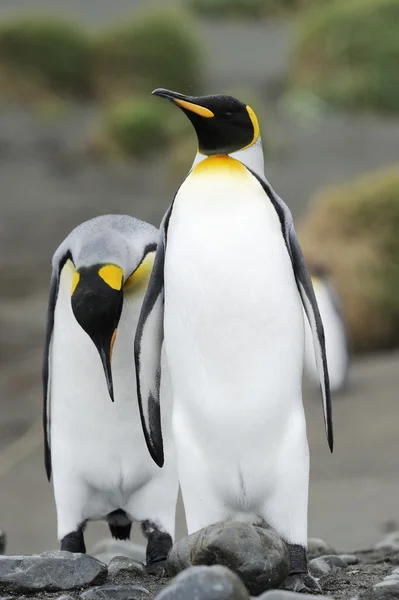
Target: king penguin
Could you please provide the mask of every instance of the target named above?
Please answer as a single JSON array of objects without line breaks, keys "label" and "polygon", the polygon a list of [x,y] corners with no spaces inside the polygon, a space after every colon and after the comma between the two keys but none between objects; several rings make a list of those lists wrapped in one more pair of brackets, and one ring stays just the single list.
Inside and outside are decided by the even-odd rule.
[{"label": "king penguin", "polygon": [[[325,334],[326,352],[331,392],[343,391],[348,385],[349,377],[349,344],[346,323],[338,293],[330,278],[329,270],[324,265],[315,265],[310,267],[310,271],[315,294],[323,323]],[[318,376],[312,339],[312,335],[309,325],[305,321],[305,372],[311,381],[318,382]]]},{"label": "king penguin", "polygon": [[288,545],[292,569],[285,583],[286,589],[319,591],[318,582],[308,573],[306,547],[309,470],[309,455],[302,396],[302,382],[304,359],[304,308],[312,330],[321,386],[328,443],[332,451],[333,439],[330,393],[323,328],[309,273],[298,242],[290,211],[266,180],[261,139],[257,117],[249,106],[235,98],[221,95],[192,97],[164,89],[157,89],[152,93],[173,102],[191,121],[198,137],[198,151],[190,171],[178,190],[161,223],[161,235],[147,292],[143,303],[135,338],[135,358],[141,416],[149,451],[157,465],[163,465],[164,457],[160,415],[159,379],[161,348],[165,348],[173,390],[173,427],[179,477],[189,534],[213,523],[229,519],[265,521],[276,530]]},{"label": "king penguin", "polygon": [[92,520],[107,520],[113,538],[129,539],[132,521],[140,522],[147,539],[147,568],[157,572],[161,569],[174,537],[178,484],[171,428],[171,396],[169,372],[163,363],[161,388],[162,408],[162,427],[165,432],[167,458],[164,469],[159,469],[148,454],[141,426],[137,399],[134,357],[134,336],[141,307],[154,260],[159,233],[152,225],[125,215],[105,215],[89,220],[76,227],[60,245],[53,256],[43,370],[44,401],[43,418],[45,445],[45,464],[48,480],[52,476],[57,513],[58,533],[62,551],[85,552],[84,529],[86,522]]}]

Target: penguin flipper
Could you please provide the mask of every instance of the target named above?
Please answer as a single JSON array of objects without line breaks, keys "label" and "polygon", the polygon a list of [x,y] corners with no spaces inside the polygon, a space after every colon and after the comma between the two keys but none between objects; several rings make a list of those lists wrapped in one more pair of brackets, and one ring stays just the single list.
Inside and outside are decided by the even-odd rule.
[{"label": "penguin flipper", "polygon": [[161,468],[164,463],[164,455],[161,422],[160,393],[161,367],[161,355],[164,332],[163,328],[164,316],[164,267],[167,230],[173,206],[173,202],[165,214],[160,227],[160,234],[153,267],[146,293],[143,302],[137,326],[134,343],[134,349],[136,372],[137,392],[141,422],[147,446],[151,456],[156,464]]},{"label": "penguin flipper", "polygon": [[292,263],[294,274],[304,309],[308,319],[312,333],[314,350],[322,395],[324,418],[327,438],[330,450],[333,451],[333,431],[331,399],[324,330],[309,271],[300,247],[291,213],[288,207],[273,189],[267,181],[250,169],[249,170],[262,186],[266,194],[272,203],[280,220],[282,231]]},{"label": "penguin flipper", "polygon": [[60,273],[67,260],[72,258],[69,251],[63,255],[60,261],[54,260],[50,284],[49,299],[48,303],[46,329],[42,370],[43,400],[43,410],[42,414],[44,438],[44,458],[45,468],[48,480],[50,481],[52,468],[51,463],[50,428],[50,404],[51,400],[50,393],[50,385],[51,373],[50,364],[52,336],[54,325],[55,310],[58,294]]},{"label": "penguin flipper", "polygon": [[295,276],[302,303],[309,322],[312,333],[314,349],[321,390],[322,394],[324,417],[327,438],[330,450],[333,451],[333,431],[331,399],[324,330],[312,283],[308,269],[299,244],[292,220],[285,222],[286,230],[286,240],[289,248]]}]

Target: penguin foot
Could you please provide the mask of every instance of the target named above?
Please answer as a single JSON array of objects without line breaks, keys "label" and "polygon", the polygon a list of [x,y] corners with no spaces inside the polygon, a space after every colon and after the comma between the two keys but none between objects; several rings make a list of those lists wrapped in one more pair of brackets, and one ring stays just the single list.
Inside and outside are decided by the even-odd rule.
[{"label": "penguin foot", "polygon": [[72,532],[68,534],[62,538],[61,543],[61,551],[68,551],[74,553],[86,553],[86,548],[85,546],[83,530],[79,528],[79,530]]},{"label": "penguin foot", "polygon": [[161,576],[166,576],[166,560],[169,552],[173,544],[171,535],[159,529],[156,524],[148,521],[142,522],[142,530],[148,541],[146,551],[146,568],[147,572]]},{"label": "penguin foot", "polygon": [[145,568],[147,574],[153,575],[161,578],[168,577],[168,574],[166,566],[166,560],[162,560],[155,563],[151,563],[146,565]]},{"label": "penguin foot", "polygon": [[291,573],[287,578],[282,587],[283,589],[291,591],[300,593],[313,594],[320,594],[322,590],[319,584],[315,578],[308,573]]}]

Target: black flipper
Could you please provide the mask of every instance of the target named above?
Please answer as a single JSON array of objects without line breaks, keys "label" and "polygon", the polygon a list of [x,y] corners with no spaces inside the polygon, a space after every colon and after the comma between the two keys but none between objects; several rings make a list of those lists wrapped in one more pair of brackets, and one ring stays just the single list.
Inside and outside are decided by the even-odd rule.
[{"label": "black flipper", "polygon": [[50,433],[50,395],[51,373],[50,367],[52,335],[53,331],[55,310],[58,294],[60,275],[61,271],[67,260],[72,258],[70,252],[67,252],[59,263],[53,267],[50,284],[49,298],[47,314],[47,319],[42,370],[43,398],[43,420],[44,442],[44,460],[47,477],[50,482],[51,476],[51,456]]},{"label": "black flipper", "polygon": [[312,332],[315,355],[322,395],[325,426],[327,438],[330,450],[333,451],[333,430],[331,401],[325,342],[324,331],[310,275],[297,238],[291,213],[289,209],[283,201],[274,191],[267,182],[251,171],[254,176],[261,184],[275,208],[280,220],[283,234],[291,260],[297,285],[301,298]]},{"label": "black flipper", "polygon": [[164,319],[164,267],[167,233],[169,222],[173,206],[173,202],[165,214],[160,227],[160,235],[153,267],[145,297],[143,302],[135,336],[134,347],[137,387],[140,415],[144,434],[148,449],[155,463],[161,468],[164,463],[164,456],[161,423],[160,394],[161,362],[161,355],[164,331],[163,327]]}]

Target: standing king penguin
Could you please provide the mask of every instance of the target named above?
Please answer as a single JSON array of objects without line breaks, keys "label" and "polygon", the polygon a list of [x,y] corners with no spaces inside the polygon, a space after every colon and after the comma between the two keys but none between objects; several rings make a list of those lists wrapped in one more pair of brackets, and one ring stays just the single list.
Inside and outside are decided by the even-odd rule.
[{"label": "standing king penguin", "polygon": [[153,94],[168,99],[182,109],[194,127],[198,138],[198,151],[190,171],[178,190],[161,223],[161,235],[147,292],[143,303],[135,338],[135,358],[141,416],[148,447],[155,462],[161,466],[164,460],[160,413],[159,381],[162,347],[166,350],[173,390],[173,426],[179,476],[189,533],[225,519],[264,520],[278,532],[289,546],[291,570],[285,584],[286,589],[319,591],[318,582],[308,574],[306,550],[309,467],[309,455],[302,397],[302,380],[304,360],[304,334],[303,305],[312,329],[319,372],[328,442],[332,451],[333,437],[329,386],[323,329],[311,281],[296,235],[290,211],[265,179],[262,143],[257,119],[252,109],[233,97],[221,96],[190,97],[164,89],[156,89]]},{"label": "standing king penguin", "polygon": [[[347,330],[343,312],[338,294],[330,279],[328,271],[323,265],[315,265],[310,268],[311,276],[316,298],[322,319],[325,333],[326,352],[331,392],[337,392],[346,388],[348,384],[349,374],[349,346]],[[305,322],[305,372],[314,383],[318,382],[318,375],[312,339],[312,334],[309,325]]]},{"label": "standing king penguin", "polygon": [[168,368],[163,368],[161,387],[162,407],[162,426],[166,436],[167,458],[164,471],[155,465],[148,453],[142,431],[136,393],[136,379],[134,363],[134,336],[143,299],[153,264],[159,233],[152,225],[124,215],[105,215],[84,222],[73,230],[53,255],[43,371],[44,398],[43,419],[45,442],[45,466],[49,481],[52,473],[57,512],[58,534],[62,550],[85,552],[83,529],[88,520],[107,520],[112,536],[118,539],[129,539],[132,521],[139,521],[147,538],[147,569],[157,571],[162,565],[174,539],[175,515],[178,487],[171,428],[171,394]]}]

